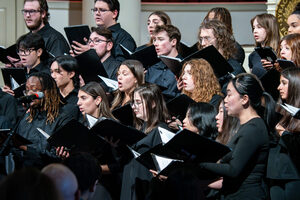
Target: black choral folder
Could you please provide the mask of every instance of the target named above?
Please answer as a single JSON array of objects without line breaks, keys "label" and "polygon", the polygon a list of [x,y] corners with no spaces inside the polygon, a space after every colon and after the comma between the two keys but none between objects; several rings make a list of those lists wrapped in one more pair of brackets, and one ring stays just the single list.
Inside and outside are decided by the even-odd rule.
[{"label": "black choral folder", "polygon": [[178,132],[177,132],[175,136],[165,144],[160,144],[151,149],[137,157],[136,160],[143,164],[146,167],[150,169],[154,169],[158,170],[155,164],[155,160],[153,159],[153,155],[157,155],[172,159],[174,159],[167,168],[163,169],[161,173],[163,175],[167,175],[171,171],[176,168],[181,167],[185,167],[186,164],[197,164],[203,162],[211,162],[215,163],[224,156],[231,151],[229,147],[210,139],[200,135],[192,132],[186,129],[184,129]]},{"label": "black choral folder", "polygon": [[255,51],[258,53],[261,58],[262,59],[266,59],[266,60],[271,62],[273,63],[277,60],[277,56],[273,49],[272,48],[267,46],[268,47],[255,47]]},{"label": "black choral folder", "polygon": [[[26,77],[25,70],[27,69],[21,68],[1,68],[3,78],[5,85],[9,86],[14,92],[16,98],[23,96],[24,96],[25,87],[26,81]],[[16,85],[15,84],[14,81],[15,82],[20,86],[16,88],[12,86]]]},{"label": "black choral folder", "polygon": [[294,62],[290,60],[278,59],[277,60],[277,61],[281,69],[284,70],[288,68],[296,68],[296,66]]},{"label": "black choral folder", "polygon": [[54,133],[47,139],[48,143],[52,146],[58,147],[62,146],[66,147],[72,151],[83,151],[92,153],[96,151],[99,151],[99,148],[103,148],[109,145],[105,140],[96,135],[91,133],[88,128],[84,126],[84,125],[73,119],[66,124]]},{"label": "black choral folder", "polygon": [[109,139],[112,137],[114,141],[120,140],[119,144],[122,145],[130,145],[134,144],[146,136],[146,134],[132,127],[124,125],[114,120],[110,119],[105,119],[95,124],[90,130],[92,132],[104,138],[108,138]]},{"label": "black choral folder", "polygon": [[280,83],[280,71],[279,73],[276,69],[272,68],[273,69],[267,70],[267,71],[260,79],[261,82],[266,92],[267,92],[272,96],[275,101],[277,101],[279,97],[279,91],[277,89]]},{"label": "black choral folder", "polygon": [[181,56],[186,57],[196,52],[197,50],[198,52],[198,42],[197,42],[191,46],[187,45],[186,43],[181,41],[179,47],[179,51],[178,51]]},{"label": "black choral folder", "polygon": [[217,78],[223,77],[223,76],[228,74],[229,73],[233,72],[233,68],[219,52],[213,45],[212,45],[197,51],[191,54],[183,59],[165,56],[158,56],[174,74],[178,77],[180,77],[180,75],[182,68],[183,64],[187,61],[193,59],[202,58],[209,62],[212,67]]},{"label": "black choral folder", "polygon": [[19,55],[17,53],[17,49],[16,44],[14,44],[7,48],[0,47],[0,61],[6,64],[12,64],[7,58],[7,56],[14,57],[12,58],[20,59]]},{"label": "black choral folder", "polygon": [[79,67],[79,71],[82,77],[86,84],[87,83],[93,81],[99,82],[101,81],[99,77],[97,76],[99,75],[107,78],[108,76],[101,62],[100,57],[99,57],[94,49],[91,49],[75,57],[78,63]]},{"label": "black choral folder", "polygon": [[115,109],[112,112],[113,116],[119,120],[122,124],[129,126],[133,126],[133,111],[130,104],[127,104],[123,106]]},{"label": "black choral folder", "polygon": [[143,65],[144,68],[146,69],[159,62],[160,60],[158,59],[156,51],[154,45],[148,46],[137,51],[133,52],[130,51],[125,47],[121,44],[120,43],[120,47],[126,59],[132,59],[140,61]]},{"label": "black choral folder", "polygon": [[76,25],[72,26],[64,27],[64,30],[65,32],[70,45],[74,44],[73,43],[73,41],[75,41],[81,44],[86,44],[86,40],[85,42],[84,39],[85,37],[88,41],[91,33],[91,32],[88,26],[89,25]]},{"label": "black choral folder", "polygon": [[190,104],[195,103],[195,101],[191,99],[191,98],[184,94],[180,94],[180,95],[168,101],[166,105],[167,105],[167,108],[171,116],[175,116],[177,118],[181,121],[185,118],[186,114],[187,111]]}]

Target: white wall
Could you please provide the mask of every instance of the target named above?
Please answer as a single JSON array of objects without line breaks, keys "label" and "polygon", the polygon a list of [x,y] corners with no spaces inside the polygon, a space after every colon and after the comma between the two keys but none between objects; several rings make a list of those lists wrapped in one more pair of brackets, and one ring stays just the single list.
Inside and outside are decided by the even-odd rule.
[{"label": "white wall", "polygon": [[141,37],[141,44],[147,43],[149,39],[146,26],[147,19],[150,13],[156,10],[162,10],[166,12],[171,18],[172,24],[176,26],[180,29],[182,36],[182,40],[189,44],[194,44],[197,39],[198,29],[203,19],[208,11],[209,10],[214,7],[226,7],[231,12],[232,18],[233,29],[236,40],[241,44],[254,44],[250,23],[250,19],[256,15],[261,13],[266,12],[266,5],[263,3],[252,4],[254,3],[242,4],[235,3],[233,4],[204,4],[182,5],[178,6],[176,5],[164,6],[160,4],[152,4],[148,5],[146,4],[142,5],[141,20],[141,27],[140,31]]}]

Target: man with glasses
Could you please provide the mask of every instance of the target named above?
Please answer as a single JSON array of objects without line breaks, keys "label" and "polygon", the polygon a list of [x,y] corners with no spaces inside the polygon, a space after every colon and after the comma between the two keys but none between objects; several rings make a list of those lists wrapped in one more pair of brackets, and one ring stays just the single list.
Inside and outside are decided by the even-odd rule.
[{"label": "man with glasses", "polygon": [[[47,51],[53,56],[57,56],[62,55],[69,52],[69,46],[63,35],[50,26],[48,22],[49,16],[47,1],[45,0],[24,0],[24,6],[22,12],[26,26],[32,33],[37,33],[41,35],[45,42],[45,46]],[[8,56],[8,59],[16,66],[22,66],[20,61],[18,59]]]},{"label": "man with glasses", "polygon": [[48,74],[50,74],[49,64],[50,60],[49,61],[49,56],[45,49],[45,43],[43,39],[39,34],[35,33],[29,33],[22,36],[17,40],[16,44],[17,48],[17,52],[20,57],[22,65],[24,66],[28,75],[31,74],[35,72],[44,72]]},{"label": "man with glasses", "polygon": [[[130,34],[123,29],[121,27],[119,23],[117,23],[118,18],[120,10],[120,5],[118,1],[119,0],[95,0],[94,8],[91,9],[92,12],[94,16],[95,21],[98,27],[102,27],[107,28],[112,32],[112,36],[114,41],[114,45],[112,50],[112,54],[117,60],[121,61],[125,60],[124,56],[120,47],[120,43],[121,44],[129,50],[133,52],[136,48],[136,44],[134,40]],[[83,45],[77,42],[73,42],[75,43],[71,46],[75,49],[75,53],[78,54],[82,53],[88,49],[86,45]]]},{"label": "man with glasses", "polygon": [[[24,35],[23,35],[16,41],[17,52],[20,58],[20,62],[24,68],[25,74],[27,77],[31,74],[37,72],[43,72],[49,74],[50,74],[50,69],[49,67],[51,58],[45,49],[45,43],[42,37],[37,33],[29,33]],[[8,93],[14,95],[14,93],[9,86],[3,86],[3,91]]]},{"label": "man with glasses", "polygon": [[50,26],[48,21],[49,17],[48,7],[47,2],[46,0],[24,0],[24,6],[22,10],[22,11],[24,18],[25,23],[28,29],[33,33],[37,33],[41,35],[45,42],[45,46],[48,52],[54,56],[57,56],[62,55],[69,52],[69,46],[63,35]]},{"label": "man with glasses", "polygon": [[[237,75],[237,74],[245,72],[244,68],[241,65],[236,59],[234,56],[237,50],[236,47],[235,41],[233,35],[230,33],[225,24],[218,20],[212,20],[208,21],[204,21],[201,25],[199,29],[199,45],[200,49],[213,45],[228,62],[232,67],[234,71],[233,70],[232,74]],[[226,92],[227,84],[230,78],[230,77],[225,76],[220,78],[219,81],[221,83],[222,87],[222,91],[225,95]]]},{"label": "man with glasses", "polygon": [[112,54],[112,50],[114,45],[111,31],[109,29],[98,27],[92,27],[92,32],[88,41],[88,46],[91,48],[95,49],[95,50],[97,54],[100,58],[104,68],[108,74],[108,78],[116,80],[116,75],[119,65],[120,67],[121,62],[115,59]]}]

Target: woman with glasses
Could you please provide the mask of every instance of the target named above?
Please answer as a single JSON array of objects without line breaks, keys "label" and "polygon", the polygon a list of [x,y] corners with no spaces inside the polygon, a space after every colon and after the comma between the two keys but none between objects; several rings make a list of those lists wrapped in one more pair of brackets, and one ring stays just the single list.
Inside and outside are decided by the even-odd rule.
[{"label": "woman with glasses", "polygon": [[[165,123],[168,116],[165,102],[161,93],[159,87],[154,84],[146,84],[140,86],[136,88],[132,94],[132,106],[135,116],[134,120],[136,128],[142,131],[148,135],[131,147],[136,151],[142,154],[156,145],[162,142],[159,134],[158,127],[168,129]],[[123,174],[123,178],[121,195],[121,199],[138,199],[136,191],[140,194],[139,199],[144,199],[145,195],[147,191],[143,190],[148,188],[147,184],[151,180],[152,176],[148,169],[139,163],[133,158],[124,168]]]}]

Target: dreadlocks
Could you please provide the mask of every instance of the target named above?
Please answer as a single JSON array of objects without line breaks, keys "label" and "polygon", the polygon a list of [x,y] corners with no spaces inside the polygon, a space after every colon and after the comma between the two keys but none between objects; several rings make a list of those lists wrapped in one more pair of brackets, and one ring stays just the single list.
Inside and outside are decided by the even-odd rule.
[{"label": "dreadlocks", "polygon": [[47,118],[46,123],[50,123],[54,122],[55,118],[58,116],[59,112],[60,98],[58,89],[55,81],[51,76],[47,74],[42,72],[37,72],[39,73],[34,73],[29,76],[32,77],[37,77],[41,83],[42,89],[44,93],[44,97],[45,98],[41,99],[40,106],[37,108],[31,108],[30,110],[30,114],[27,119],[30,123],[31,123],[35,116],[37,111],[45,111],[47,114]]}]

